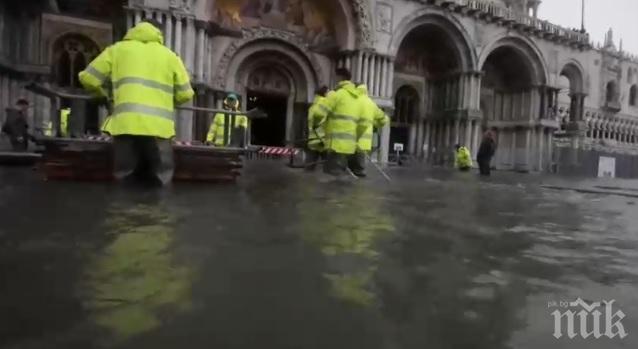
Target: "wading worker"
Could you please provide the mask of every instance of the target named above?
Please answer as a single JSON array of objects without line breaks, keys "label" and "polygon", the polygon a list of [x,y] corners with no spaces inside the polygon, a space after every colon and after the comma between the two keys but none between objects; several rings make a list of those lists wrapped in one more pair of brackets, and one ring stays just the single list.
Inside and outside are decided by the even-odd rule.
[{"label": "wading worker", "polygon": [[455,146],[456,151],[455,156],[455,167],[459,170],[465,172],[469,171],[472,167],[472,163],[471,154],[468,148],[459,144]]},{"label": "wading worker", "polygon": [[361,92],[364,105],[364,111],[358,125],[358,131],[359,137],[357,143],[357,148],[356,153],[350,156],[348,160],[348,166],[357,177],[366,177],[365,169],[366,159],[372,150],[374,128],[379,129],[385,126],[391,120],[383,111],[369,96],[367,86],[362,84],[356,88]]},{"label": "wading worker", "polygon": [[111,95],[103,89],[106,83],[112,82],[113,111],[104,131],[111,135],[114,141],[115,177],[121,179],[138,178],[160,182],[165,185],[173,179],[173,153],[171,139],[175,137],[175,104],[182,104],[192,99],[194,92],[191,86],[188,74],[181,59],[172,51],[163,45],[163,37],[160,23],[153,20],[145,20],[129,30],[123,40],[107,48],[80,74],[80,81],[86,89],[105,97]]},{"label": "wading worker", "polygon": [[355,85],[351,80],[351,75],[350,71],[344,68],[337,68],[336,73],[337,80],[339,82],[334,92],[329,93],[324,101],[320,105],[319,111],[315,115],[316,119],[327,118],[325,123],[327,160],[324,166],[324,171],[329,174],[338,176],[344,174],[347,169],[347,160],[349,156],[355,154],[359,137],[358,130],[358,125],[365,108],[365,103],[364,94]]},{"label": "wading worker", "polygon": [[320,106],[324,101],[328,92],[328,87],[324,86],[316,91],[314,100],[308,112],[308,130],[307,155],[305,169],[309,171],[314,171],[319,160],[324,157],[325,151],[325,133],[324,126],[326,119],[321,117],[315,117],[321,108]]},{"label": "wading worker", "polygon": [[[248,126],[248,118],[244,115],[233,115],[221,113],[217,113],[213,118],[207,137],[207,143],[220,147],[234,146],[237,147],[243,147],[245,143],[246,130]],[[238,96],[233,93],[229,93],[225,99],[223,105],[225,110],[236,112],[240,111],[240,104]]]},{"label": "wading worker", "polygon": [[477,154],[477,161],[479,165],[480,173],[483,176],[491,176],[491,160],[495,153],[497,147],[494,134],[491,130],[487,130],[484,135]]},{"label": "wading worker", "polygon": [[2,133],[5,133],[9,137],[12,148],[15,151],[24,151],[28,149],[28,142],[30,138],[28,131],[29,126],[27,121],[28,115],[29,103],[26,99],[22,98],[17,100],[15,108],[6,108],[6,120],[2,127]]}]

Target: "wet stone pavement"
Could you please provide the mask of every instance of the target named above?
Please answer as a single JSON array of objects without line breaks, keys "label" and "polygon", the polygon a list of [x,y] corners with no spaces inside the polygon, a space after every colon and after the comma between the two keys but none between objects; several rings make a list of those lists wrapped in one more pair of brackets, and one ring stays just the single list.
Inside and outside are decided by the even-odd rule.
[{"label": "wet stone pavement", "polygon": [[[543,188],[541,184],[566,181],[538,176],[500,173],[486,180],[473,175],[436,170],[390,169],[395,183],[389,185],[379,176],[356,182],[333,182],[319,174],[308,175],[271,163],[253,163],[238,186],[177,185],[167,190],[125,189],[114,185],[42,182],[28,169],[0,169],[0,349],[125,348],[145,349],[184,348],[406,349],[441,348],[637,348],[638,340],[638,198]],[[624,338],[554,338],[553,304],[579,299],[592,302],[615,300],[613,311],[621,310],[626,316],[621,323],[628,335]],[[600,323],[604,334],[605,309]]]}]

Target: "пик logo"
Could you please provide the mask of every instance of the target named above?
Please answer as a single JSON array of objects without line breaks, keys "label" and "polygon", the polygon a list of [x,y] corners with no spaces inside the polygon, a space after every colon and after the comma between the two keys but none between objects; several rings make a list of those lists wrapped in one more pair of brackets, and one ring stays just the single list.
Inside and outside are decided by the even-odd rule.
[{"label": "\u043f\u0438\u043a logo", "polygon": [[[578,334],[575,330],[575,324],[579,325],[579,333],[581,337],[586,339],[592,336],[597,339],[603,336],[610,338],[614,338],[617,336],[622,339],[628,335],[621,322],[625,315],[621,310],[613,312],[613,306],[615,300],[599,302],[594,302],[590,305],[580,298],[573,302],[560,302],[560,305],[555,302],[550,303],[550,305],[557,306],[568,309],[562,312],[557,309],[550,314],[554,317],[554,337],[558,339],[563,336],[563,325],[566,325],[567,336],[571,339],[575,338]],[[604,303],[604,334],[602,330],[601,318],[603,314],[599,309]]]}]

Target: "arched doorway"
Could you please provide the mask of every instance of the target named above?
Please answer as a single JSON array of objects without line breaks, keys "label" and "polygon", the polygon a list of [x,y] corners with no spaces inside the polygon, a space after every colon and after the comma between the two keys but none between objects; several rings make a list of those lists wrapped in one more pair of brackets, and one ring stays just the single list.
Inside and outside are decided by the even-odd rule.
[{"label": "arched doorway", "polygon": [[253,120],[250,130],[250,140],[251,144],[274,146],[286,146],[287,117],[292,94],[291,80],[287,74],[279,69],[266,66],[260,66],[249,74],[248,81],[246,88],[247,104],[247,110],[258,108],[268,114],[268,119]]},{"label": "arched doorway", "polygon": [[491,165],[501,169],[528,171],[540,169],[548,161],[543,149],[548,149],[547,138],[549,131],[539,120],[546,113],[543,109],[546,80],[546,71],[543,62],[534,47],[524,41],[515,39],[505,39],[497,43],[484,58],[482,66],[483,79],[481,89],[481,104],[483,116],[483,129],[491,128],[497,135],[498,150]]},{"label": "arched doorway", "polygon": [[318,86],[316,68],[302,51],[295,46],[275,39],[262,39],[253,41],[243,46],[233,57],[226,72],[226,87],[228,91],[234,91],[240,94],[245,102],[245,107],[250,108],[258,107],[266,112],[270,116],[265,120],[256,120],[250,124],[249,132],[251,144],[260,145],[282,146],[293,143],[301,145],[306,135],[307,115],[307,110],[313,98],[314,91]]},{"label": "arched doorway", "polygon": [[[455,143],[464,143],[471,145],[470,139],[475,122],[478,112],[474,113],[470,110],[478,110],[478,97],[473,95],[472,85],[478,87],[480,77],[475,72],[475,56],[468,43],[468,38],[461,24],[448,17],[430,11],[426,14],[416,15],[408,22],[399,26],[397,40],[393,41],[391,48],[396,47],[396,55],[394,80],[396,103],[395,107],[406,110],[405,103],[409,100],[411,113],[410,124],[400,128],[393,128],[391,132],[403,134],[389,137],[407,138],[406,149],[409,154],[419,157],[425,157],[438,163],[444,162],[448,158]],[[412,86],[412,91],[408,90],[404,86]]]},{"label": "arched doorway", "polygon": [[[58,88],[73,91],[82,89],[78,75],[100,52],[98,45],[91,39],[81,34],[73,33],[69,33],[58,38],[54,43],[52,47],[52,84]],[[74,136],[79,136],[85,133],[94,134],[99,134],[100,124],[98,108],[97,103],[63,99],[60,102],[60,108],[71,108],[73,116],[80,116],[71,118],[69,127],[70,133]]]},{"label": "arched doorway", "polygon": [[[400,143],[404,145],[408,154],[414,153],[414,144],[410,144],[416,142],[417,122],[419,115],[420,99],[418,91],[412,86],[408,85],[404,85],[398,89],[395,98],[395,109],[391,121],[390,145],[392,150],[394,144]],[[395,161],[399,159],[392,159]]]}]

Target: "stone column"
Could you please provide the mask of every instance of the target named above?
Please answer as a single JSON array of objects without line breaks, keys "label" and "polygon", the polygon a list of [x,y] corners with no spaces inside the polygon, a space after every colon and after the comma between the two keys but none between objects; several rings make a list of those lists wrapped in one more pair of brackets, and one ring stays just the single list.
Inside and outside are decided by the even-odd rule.
[{"label": "stone column", "polygon": [[376,77],[377,73],[376,68],[377,56],[373,54],[373,55],[370,56],[370,66],[369,85],[370,93],[374,96],[375,96],[376,84]]},{"label": "stone column", "polygon": [[430,149],[431,149],[430,143],[431,133],[431,124],[427,119],[423,122],[425,122],[425,127],[423,144],[421,145],[422,149],[425,148],[423,152],[423,155],[426,160],[429,158]]},{"label": "stone column", "polygon": [[357,55],[357,59],[356,72],[354,72],[354,76],[356,81],[362,81],[363,71],[363,52],[358,50]]},{"label": "stone column", "polygon": [[387,163],[388,161],[389,154],[390,148],[390,125],[386,124],[381,131],[381,142],[379,156],[380,156],[379,161],[381,163]]},{"label": "stone column", "polygon": [[165,29],[165,46],[172,50],[174,48],[173,41],[173,17],[171,13],[168,13],[167,15]]},{"label": "stone column", "polygon": [[443,140],[442,147],[447,151],[450,146],[450,142],[451,126],[450,122],[446,120],[445,123],[444,142]]},{"label": "stone column", "polygon": [[553,134],[550,130],[547,135],[547,158],[548,168],[552,168],[554,158],[553,153]]},{"label": "stone column", "polygon": [[387,93],[388,77],[388,60],[385,56],[382,60],[382,67],[381,72],[382,80],[381,78],[382,84],[381,82],[379,93],[380,97],[387,97]]},{"label": "stone column", "polygon": [[197,53],[197,63],[195,71],[196,73],[196,81],[201,82],[204,80],[204,60],[205,38],[204,27],[200,26],[197,29],[197,47],[196,45]]},{"label": "stone column", "polygon": [[480,125],[479,120],[475,120],[477,121],[474,121],[472,127],[474,136],[473,137],[473,146],[472,146],[474,157],[475,159],[478,152],[479,145],[481,140],[480,129]]},{"label": "stone column", "polygon": [[469,148],[471,153],[474,151],[472,141],[472,121],[468,118],[465,123],[465,134],[464,145]]},{"label": "stone column", "polygon": [[513,127],[510,142],[511,142],[510,147],[510,160],[513,171],[516,168],[517,164],[517,135],[518,131],[515,127],[514,129]]},{"label": "stone column", "polygon": [[206,83],[210,83],[212,79],[211,74],[211,39],[205,31],[205,43],[204,58],[203,56],[204,62],[204,79]]},{"label": "stone column", "polygon": [[182,19],[179,15],[175,17],[175,30],[174,49],[173,49],[175,53],[183,59],[182,52],[182,43],[183,39],[182,34],[183,24]]},{"label": "stone column", "polygon": [[460,144],[460,132],[461,134],[460,127],[460,119],[457,118],[454,122],[454,145],[459,144]]},{"label": "stone column", "polygon": [[375,96],[380,97],[381,95],[381,89],[383,81],[383,76],[382,72],[383,68],[383,62],[384,58],[380,56],[377,56],[376,65],[376,85],[374,90],[375,92]]},{"label": "stone column", "polygon": [[370,88],[368,77],[369,77],[369,54],[367,53],[363,53],[363,58],[362,75],[361,82],[365,84]]},{"label": "stone column", "polygon": [[532,152],[531,145],[531,130],[532,129],[528,128],[525,131],[525,163],[524,170],[531,170],[530,166],[531,162],[530,160],[531,158],[531,150]]},{"label": "stone column", "polygon": [[190,74],[193,75],[195,68],[195,57],[194,57],[196,46],[196,40],[194,20],[192,17],[186,17],[186,46],[182,48],[184,52],[185,62],[187,68]]},{"label": "stone column", "polygon": [[140,23],[142,19],[142,12],[139,10],[133,10],[135,14],[135,20],[134,25],[136,25]]},{"label": "stone column", "polygon": [[394,93],[394,73],[395,69],[393,60],[390,60],[389,64],[388,75],[389,73],[388,80],[388,90],[386,94],[387,98],[392,98]]}]

